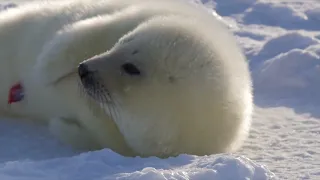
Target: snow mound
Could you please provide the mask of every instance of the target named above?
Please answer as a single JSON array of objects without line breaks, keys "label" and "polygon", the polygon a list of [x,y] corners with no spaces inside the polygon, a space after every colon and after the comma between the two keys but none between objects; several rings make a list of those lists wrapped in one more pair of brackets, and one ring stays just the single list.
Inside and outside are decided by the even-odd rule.
[{"label": "snow mound", "polygon": [[306,49],[306,50],[314,53],[318,55],[319,57],[320,55],[320,43],[318,44],[317,44],[310,46],[307,48]]},{"label": "snow mound", "polygon": [[320,7],[315,7],[317,8],[307,10],[305,13],[307,15],[308,19],[313,20],[319,23],[320,21]]},{"label": "snow mound", "polygon": [[251,8],[247,9],[244,15],[243,19],[245,23],[250,24],[262,24],[272,26],[284,26],[289,27],[292,25],[301,23],[308,19],[306,15],[305,14],[295,10],[289,6],[281,4],[270,3],[266,2],[259,2],[255,4]]},{"label": "snow mound", "polygon": [[35,161],[19,162],[8,162],[0,165],[0,179],[13,180],[32,180],[41,179],[52,180],[56,179],[65,180],[100,180],[123,179],[148,180],[153,179],[161,180],[172,179],[182,179],[221,180],[232,179],[236,180],[243,179],[261,180],[273,178],[275,176],[264,167],[256,164],[244,157],[234,157],[230,155],[222,155],[198,157],[195,156],[183,155],[173,158],[166,159],[150,158],[126,158],[115,153],[109,150],[102,150],[100,151],[84,153],[73,157],[34,162]]},{"label": "snow mound", "polygon": [[[257,0],[215,0],[215,9],[218,13],[219,14],[223,16],[227,16],[235,14],[238,14],[243,12],[253,5]],[[205,5],[209,0],[203,0],[202,1]]]},{"label": "snow mound", "polygon": [[295,31],[293,32],[288,32],[278,36],[271,38],[263,44],[259,52],[254,56],[250,60],[254,85],[255,93],[269,98],[278,99],[287,99],[294,98],[305,103],[320,104],[320,97],[318,92],[320,91],[320,81],[318,77],[320,77],[320,42],[318,38],[304,32]]},{"label": "snow mound", "polygon": [[17,4],[13,3],[7,3],[3,4],[0,4],[0,11],[6,10],[12,8],[17,7]]},{"label": "snow mound", "polygon": [[[237,1],[227,0],[226,2],[222,2],[216,5],[216,9],[219,14],[228,16],[238,14],[237,18],[241,21],[238,21],[247,25],[260,25],[284,28],[290,30],[304,29],[313,30],[320,30],[319,5],[317,6],[315,2],[313,6],[306,9],[302,10],[284,2],[280,3],[276,1],[257,1],[253,0]],[[223,0],[216,0],[219,2]]]},{"label": "snow mound", "polygon": [[287,52],[279,55],[263,63],[263,65],[258,70],[254,72],[254,82],[256,91],[260,93],[268,94],[269,96],[279,98],[286,98],[304,95],[302,96],[305,100],[307,99],[319,101],[320,99],[319,93],[320,89],[320,79],[317,77],[320,77],[320,56],[310,51],[306,50],[294,49]]},{"label": "snow mound", "polygon": [[305,35],[303,33],[299,32],[291,32],[269,39],[262,47],[260,51],[253,59],[254,63],[259,63],[263,60],[267,60],[276,56],[284,52],[287,52],[293,49],[304,49],[312,45],[319,44],[320,42],[319,40],[311,36]]}]

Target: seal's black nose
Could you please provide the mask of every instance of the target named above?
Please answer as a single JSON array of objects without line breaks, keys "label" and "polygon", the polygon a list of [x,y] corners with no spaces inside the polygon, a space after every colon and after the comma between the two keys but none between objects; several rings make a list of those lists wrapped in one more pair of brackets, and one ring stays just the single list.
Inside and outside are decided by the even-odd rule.
[{"label": "seal's black nose", "polygon": [[87,65],[83,63],[81,63],[80,65],[79,63],[78,69],[78,73],[81,79],[84,78],[90,74],[90,72]]}]

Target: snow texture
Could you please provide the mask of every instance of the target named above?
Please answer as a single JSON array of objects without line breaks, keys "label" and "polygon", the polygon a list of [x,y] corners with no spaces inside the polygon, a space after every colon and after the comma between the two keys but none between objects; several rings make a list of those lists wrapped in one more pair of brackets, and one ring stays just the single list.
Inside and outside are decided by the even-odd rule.
[{"label": "snow texture", "polygon": [[[194,0],[194,2],[202,3],[208,7],[214,15],[221,19],[234,34],[248,59],[254,83],[255,103],[255,111],[253,119],[253,125],[249,138],[242,149],[233,154],[221,154],[201,157],[184,155],[167,159],[149,158],[129,158],[123,157],[107,149],[93,152],[76,152],[69,147],[61,144],[47,132],[46,128],[32,123],[4,119],[0,121],[0,143],[7,146],[0,146],[0,180],[58,180],[81,180],[134,179],[139,180],[148,179],[198,179],[202,180],[209,179],[219,180],[248,179],[256,180],[273,179],[320,179],[320,43],[320,1],[316,0],[205,0]],[[1,9],[13,8],[15,4],[7,4],[15,1],[2,1]]]},{"label": "snow texture", "polygon": [[258,164],[243,156],[236,156],[227,154],[223,155],[196,157],[198,156],[182,155],[167,159],[160,159],[155,157],[147,158],[129,158],[121,156],[107,149],[93,152],[74,152],[68,147],[62,145],[50,135],[44,126],[37,126],[29,122],[23,122],[12,119],[0,121],[0,143],[7,145],[0,148],[0,179],[7,180],[71,180],[86,180],[90,179],[99,180],[125,179],[146,180],[155,179],[159,180],[174,179],[184,180],[191,179],[213,179],[217,180],[232,179],[252,179],[261,180],[275,176],[263,166]]}]

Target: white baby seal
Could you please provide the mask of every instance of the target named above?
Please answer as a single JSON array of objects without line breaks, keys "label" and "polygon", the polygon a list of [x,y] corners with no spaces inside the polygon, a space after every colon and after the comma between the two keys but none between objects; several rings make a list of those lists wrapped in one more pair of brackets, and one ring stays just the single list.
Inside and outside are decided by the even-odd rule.
[{"label": "white baby seal", "polygon": [[[233,37],[224,26],[201,6],[177,0],[124,0],[80,1],[72,1],[32,3],[0,13],[0,63],[0,107],[3,113],[37,119],[47,120],[50,130],[63,141],[78,148],[91,149],[109,148],[123,155],[130,156],[154,156],[163,157],[174,156],[182,153],[200,155],[234,151],[239,148],[247,136],[251,124],[252,102],[251,80],[246,60]],[[19,87],[18,100],[12,91],[13,86],[18,83]],[[8,93],[13,93],[13,104],[7,105]]]}]

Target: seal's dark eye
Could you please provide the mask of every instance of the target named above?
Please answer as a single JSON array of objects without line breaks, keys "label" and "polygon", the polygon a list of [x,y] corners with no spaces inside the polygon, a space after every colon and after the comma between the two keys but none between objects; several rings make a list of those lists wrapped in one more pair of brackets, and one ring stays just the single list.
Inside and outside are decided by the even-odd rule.
[{"label": "seal's dark eye", "polygon": [[132,76],[136,76],[141,74],[140,70],[133,64],[131,63],[126,63],[121,66],[125,73],[126,72],[128,74]]},{"label": "seal's dark eye", "polygon": [[134,50],[132,53],[132,55],[134,55],[140,52],[138,50]]}]

